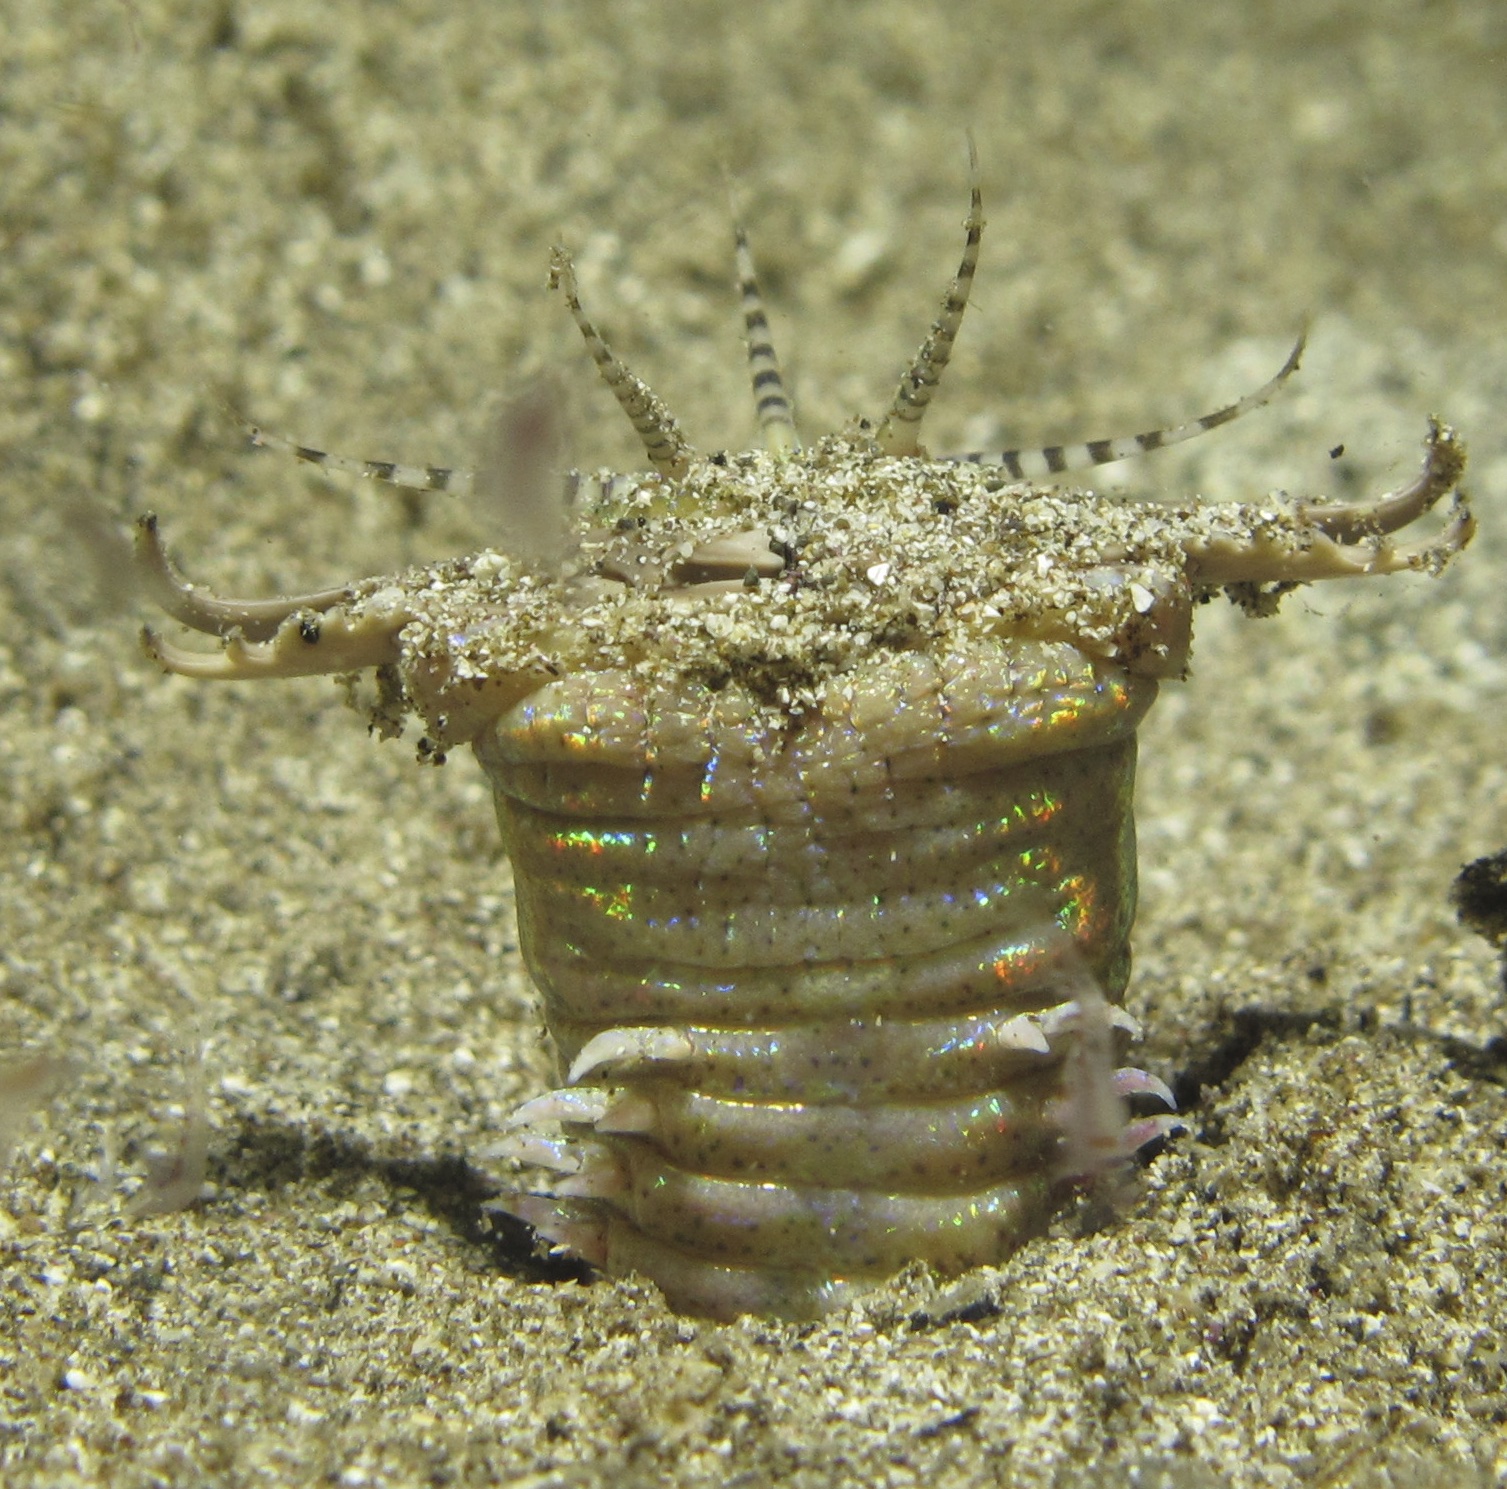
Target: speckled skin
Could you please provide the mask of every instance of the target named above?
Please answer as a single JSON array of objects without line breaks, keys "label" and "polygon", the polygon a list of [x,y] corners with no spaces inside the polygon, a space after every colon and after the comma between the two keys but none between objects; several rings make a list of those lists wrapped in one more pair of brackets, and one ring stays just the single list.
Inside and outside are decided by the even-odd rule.
[{"label": "speckled skin", "polygon": [[559,1054],[563,1085],[520,1108],[498,1151],[543,1175],[512,1181],[501,1203],[551,1242],[614,1272],[646,1273],[685,1311],[815,1316],[915,1259],[948,1273],[1003,1258],[1042,1224],[1063,1184],[1113,1171],[1166,1121],[1128,1115],[1125,1097],[1171,1098],[1153,1076],[1115,1068],[1135,894],[1132,800],[1136,726],[1163,680],[1184,673],[1195,605],[1219,589],[1257,615],[1302,581],[1441,569],[1474,530],[1463,498],[1434,540],[1402,545],[1388,538],[1456,489],[1465,457],[1454,432],[1434,424],[1419,477],[1375,503],[1134,504],[1004,477],[1089,464],[1197,435],[1265,402],[1296,368],[1302,342],[1264,390],[1179,429],[1046,451],[931,461],[915,438],[965,305],[982,223],[976,187],[963,268],[881,428],[798,448],[745,248],[739,247],[751,365],[769,452],[700,458],[587,322],[563,254],[554,269],[598,366],[639,432],[656,474],[569,478],[570,511],[544,493],[550,410],[530,402],[505,425],[500,475],[367,465],[295,447],[302,458],[413,485],[499,487],[520,545],[304,596],[225,601],[187,584],[168,561],[150,515],[138,525],[138,562],[148,590],[171,615],[225,642],[218,654],[194,653],[147,633],[148,650],[171,671],[202,678],[268,678],[377,669],[373,723],[389,734],[417,715],[427,759],[469,742],[489,777],[514,874],[521,942]]},{"label": "speckled skin", "polygon": [[[949,1273],[1002,1256],[1043,1220],[1053,1188],[1058,1057],[1010,1042],[1011,1022],[1071,998],[1079,949],[1111,997],[1125,985],[1134,897],[1133,732],[1157,685],[1046,644],[954,672],[911,657],[884,658],[859,672],[851,705],[779,739],[753,728],[735,698],[651,698],[622,676],[593,674],[545,689],[503,716],[477,740],[515,870],[521,945],[565,1066],[608,1030],[646,1027],[684,1030],[684,1058],[617,1061],[600,1079],[612,1092],[610,1113],[573,1139],[596,1199],[522,1204],[529,1217],[608,1269],[645,1271],[683,1307],[808,1314],[836,1296],[835,1279],[880,1278],[918,1257]],[[645,1130],[613,1133],[628,1111]],[[1045,715],[1068,720],[1034,736]]]}]

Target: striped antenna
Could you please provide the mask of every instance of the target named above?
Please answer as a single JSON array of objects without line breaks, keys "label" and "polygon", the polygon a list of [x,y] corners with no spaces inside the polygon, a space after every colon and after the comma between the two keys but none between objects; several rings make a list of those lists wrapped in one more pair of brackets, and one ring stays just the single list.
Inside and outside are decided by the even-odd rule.
[{"label": "striped antenna", "polygon": [[560,289],[603,379],[635,427],[650,463],[660,474],[672,480],[685,476],[695,452],[685,439],[669,411],[648,386],[617,359],[585,313],[580,301],[571,258],[563,248],[557,247],[552,251],[549,287]]},{"label": "striped antenna", "polygon": [[971,132],[968,136],[971,189],[970,212],[965,220],[966,240],[962,260],[943,299],[941,309],[909,369],[901,379],[890,408],[875,438],[886,455],[909,458],[920,453],[919,435],[922,420],[948,363],[969,299],[977,267],[984,224],[977,152]]},{"label": "striped antenna", "polygon": [[1259,389],[1231,404],[1182,425],[1129,436],[1033,449],[1016,449],[999,452],[973,452],[945,457],[951,461],[1003,466],[1016,481],[1032,481],[1113,462],[1188,441],[1268,404],[1297,370],[1306,344],[1306,326],[1279,372]]},{"label": "striped antenna", "polygon": [[766,449],[778,458],[787,456],[800,449],[791,406],[770,332],[766,311],[746,233],[741,224],[735,224],[735,258],[738,290],[745,328],[749,371],[758,420]]},{"label": "striped antenna", "polygon": [[246,432],[253,447],[281,450],[299,460],[322,468],[413,490],[442,492],[464,498],[471,497],[476,473],[472,469],[409,465],[386,461],[363,460],[304,445],[283,436],[272,433],[253,423],[227,407],[227,411]]}]

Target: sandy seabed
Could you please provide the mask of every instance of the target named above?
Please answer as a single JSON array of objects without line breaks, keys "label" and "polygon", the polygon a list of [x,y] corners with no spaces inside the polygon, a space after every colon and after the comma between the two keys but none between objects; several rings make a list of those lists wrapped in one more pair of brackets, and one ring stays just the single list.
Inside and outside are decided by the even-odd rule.
[{"label": "sandy seabed", "polygon": [[[529,1484],[1281,1486],[1507,1484],[1507,1127],[1501,971],[1489,946],[1456,924],[1447,891],[1462,862],[1507,845],[1507,11],[1499,4],[919,3],[329,4],[5,3],[0,9],[0,707],[0,1065],[40,1053],[73,1063],[59,1095],[24,1124],[0,1189],[0,1478],[6,1485]],[[212,688],[164,678],[140,656],[118,525],[151,505],[190,572],[230,594],[307,589],[496,541],[479,512],[332,478],[247,449],[224,404],[334,450],[465,464],[508,380],[555,368],[571,389],[581,465],[642,463],[544,279],[550,243],[570,243],[596,314],[704,449],[752,441],[728,250],[727,167],[753,235],[806,431],[881,412],[958,256],[970,127],[977,136],[990,221],[974,309],[928,431],[935,448],[1058,441],[1174,422],[1261,382],[1311,313],[1311,354],[1280,404],[1209,441],[1108,474],[1133,490],[1366,494],[1407,479],[1432,410],[1468,436],[1481,537],[1450,574],[1309,590],[1259,624],[1221,606],[1202,612],[1192,681],[1167,689],[1142,734],[1142,907],[1130,1006],[1148,1031],[1137,1058],[1190,1095],[1189,1134],[1152,1163],[1126,1216],[1086,1237],[1073,1216],[1002,1266],[945,1286],[916,1273],[818,1327],[685,1321],[640,1283],[551,1280],[480,1224],[481,1149],[512,1105],[550,1080],[485,786],[469,758],[420,770],[407,743],[375,745],[328,682]],[[188,1209],[147,1217],[130,1200],[202,1098],[208,1111],[210,1192]]]}]

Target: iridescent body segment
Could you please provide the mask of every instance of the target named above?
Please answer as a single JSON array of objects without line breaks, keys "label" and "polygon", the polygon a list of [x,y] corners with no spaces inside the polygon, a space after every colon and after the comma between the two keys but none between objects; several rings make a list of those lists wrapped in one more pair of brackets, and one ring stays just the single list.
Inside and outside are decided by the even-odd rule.
[{"label": "iridescent body segment", "polygon": [[557,250],[552,272],[606,382],[635,426],[654,474],[568,476],[563,508],[549,466],[551,416],[534,398],[503,416],[496,460],[474,472],[354,461],[289,444],[302,459],[425,488],[499,493],[521,538],[503,548],[305,596],[225,601],[187,584],[168,561],[150,515],[139,523],[139,567],[163,609],[225,643],[208,655],[147,635],[152,656],[182,675],[237,679],[378,670],[374,723],[389,733],[416,714],[429,758],[469,742],[489,777],[514,875],[520,942],[558,1053],[562,1086],[524,1104],[497,1149],[536,1176],[511,1179],[500,1203],[545,1238],[613,1273],[642,1272],[686,1311],[815,1316],[916,1259],[946,1274],[1003,1258],[1041,1226],[1066,1186],[1115,1170],[1172,1119],[1131,1113],[1127,1101],[1172,1105],[1161,1081],[1115,1062],[1134,1025],[1116,1005],[1127,981],[1136,884],[1132,802],[1136,728],[1163,680],[1185,672],[1194,604],[1220,588],[1255,615],[1301,581],[1441,568],[1473,531],[1463,499],[1435,539],[1406,546],[1388,538],[1456,489],[1464,453],[1453,432],[1434,424],[1420,476],[1374,504],[1129,502],[1024,481],[1193,437],[1268,401],[1295,370],[1302,342],[1264,389],[1190,424],[1128,438],[934,461],[919,445],[920,424],[960,326],[984,225],[975,185],[963,260],[932,329],[880,426],[801,449],[743,234],[736,259],[764,452],[700,458],[647,387],[618,362],[583,310],[568,257]]},{"label": "iridescent body segment", "polygon": [[1090,665],[1068,645],[1043,643],[952,658],[882,657],[849,675],[852,692],[789,742],[779,740],[731,688],[698,702],[637,687],[630,675],[593,674],[552,684],[510,710],[477,740],[514,866],[521,940],[564,1066],[586,1059],[615,1094],[562,1155],[586,1205],[563,1212],[556,1197],[523,1202],[521,1213],[611,1270],[645,1270],[699,1309],[809,1312],[839,1277],[880,1277],[921,1256],[950,1273],[1000,1256],[1044,1213],[1054,1172],[1056,1062],[1021,1043],[1021,1019],[1063,1002],[1080,955],[1112,996],[1124,985],[1134,866],[1130,805],[1135,726],[1157,685]]}]

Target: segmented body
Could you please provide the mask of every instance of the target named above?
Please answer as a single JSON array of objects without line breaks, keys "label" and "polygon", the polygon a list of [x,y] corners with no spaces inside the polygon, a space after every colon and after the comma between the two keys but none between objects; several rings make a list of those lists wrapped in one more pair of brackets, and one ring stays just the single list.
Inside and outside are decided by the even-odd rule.
[{"label": "segmented body", "polygon": [[304,459],[431,488],[500,487],[521,533],[512,547],[312,595],[261,602],[219,600],[182,581],[144,518],[138,550],[146,579],[164,609],[226,643],[211,657],[147,636],[154,657],[188,676],[243,678],[379,669],[384,728],[417,713],[430,755],[468,741],[488,774],[514,872],[521,946],[544,1003],[565,1083],[519,1111],[503,1149],[542,1174],[502,1199],[546,1239],[614,1272],[641,1271],[692,1312],[814,1315],[917,1258],[946,1273],[1002,1258],[1043,1223],[1064,1183],[1117,1165],[1166,1123],[1127,1115],[1125,1097],[1171,1098],[1159,1081],[1115,1066],[1135,898],[1132,798],[1136,727],[1163,679],[1184,671],[1194,602],[1220,586],[1257,614],[1302,580],[1442,567],[1472,532],[1462,501],[1440,538],[1409,548],[1387,539],[1455,487],[1464,456],[1451,431],[1433,428],[1422,475],[1375,505],[1147,505],[1026,485],[1026,474],[1090,464],[1197,434],[1266,401],[1295,368],[1298,352],[1259,393],[1181,429],[1041,451],[932,461],[918,447],[919,424],[960,324],[983,227],[976,187],[962,266],[880,429],[800,450],[742,234],[737,251],[753,382],[768,453],[699,459],[651,393],[618,362],[584,314],[564,255],[553,271],[601,372],[638,429],[655,474],[570,479],[571,511],[550,495],[548,409],[532,401],[505,418],[491,474],[373,465],[294,446]]},{"label": "segmented body", "polygon": [[1053,1110],[1063,1078],[1036,1016],[1064,1005],[1090,974],[1114,997],[1125,984],[1134,866],[1130,803],[1135,725],[1156,685],[1088,665],[1069,646],[1045,644],[945,659],[893,656],[859,667],[813,725],[787,740],[751,720],[744,698],[656,696],[621,673],[572,678],[513,708],[478,740],[514,868],[521,940],[563,1062],[579,1085],[523,1114],[527,1126],[554,1118],[574,1124],[564,1144],[518,1150],[565,1172],[562,1191],[511,1206],[611,1270],[639,1269],[700,1311],[812,1312],[840,1297],[834,1280],[882,1276],[921,1256],[948,1273],[1000,1257],[1041,1220],[1060,1170]]}]

